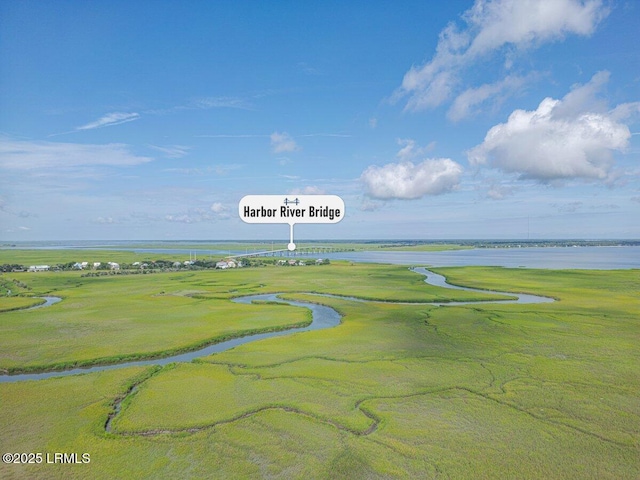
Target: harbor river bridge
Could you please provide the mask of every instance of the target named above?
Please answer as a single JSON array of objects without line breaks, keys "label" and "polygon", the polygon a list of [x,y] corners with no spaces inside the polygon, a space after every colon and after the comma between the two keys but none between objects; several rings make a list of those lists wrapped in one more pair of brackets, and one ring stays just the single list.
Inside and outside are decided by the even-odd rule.
[{"label": "harbor river bridge", "polygon": [[237,259],[255,257],[262,257],[269,256],[274,257],[291,256],[320,254],[349,251],[353,251],[353,248],[346,247],[326,246],[313,245],[311,246],[299,246],[293,251],[286,249],[276,249],[248,252],[243,254],[229,255],[224,258],[229,259]]}]

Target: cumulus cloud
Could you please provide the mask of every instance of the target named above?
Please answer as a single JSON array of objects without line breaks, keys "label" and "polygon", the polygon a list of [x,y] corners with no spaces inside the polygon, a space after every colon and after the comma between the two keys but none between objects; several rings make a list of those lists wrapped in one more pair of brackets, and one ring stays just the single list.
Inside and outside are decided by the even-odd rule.
[{"label": "cumulus cloud", "polygon": [[[476,0],[473,6],[462,15],[464,25],[461,29],[454,23],[450,23],[440,34],[435,54],[429,62],[420,66],[413,66],[404,76],[401,87],[394,93],[394,100],[407,97],[406,110],[415,111],[437,107],[450,99],[462,84],[461,74],[463,70],[477,64],[481,59],[498,54],[503,55],[506,69],[512,68],[515,53],[539,46],[544,43],[560,39],[569,34],[591,35],[600,21],[608,15],[608,10],[601,0]],[[454,106],[450,114],[452,118],[459,119],[468,112],[464,105],[472,105],[506,91],[508,77],[503,81],[475,89],[465,89],[463,96]]]},{"label": "cumulus cloud", "polygon": [[0,168],[20,170],[30,170],[52,168],[59,168],[83,166],[127,166],[150,162],[152,158],[136,155],[130,152],[128,144],[88,144],[45,142],[19,141],[6,138],[0,138]]},{"label": "cumulus cloud", "polygon": [[76,128],[76,130],[89,130],[108,126],[112,126],[133,121],[139,119],[140,115],[137,113],[125,113],[113,112],[115,113],[110,113],[93,122],[87,124]]},{"label": "cumulus cloud", "polygon": [[295,141],[288,133],[284,132],[275,132],[270,135],[272,151],[275,153],[293,152],[299,149]]},{"label": "cumulus cloud", "polygon": [[416,199],[428,195],[436,195],[448,192],[458,185],[463,168],[457,163],[449,159],[427,159],[418,164],[408,161],[387,164],[381,167],[377,166],[370,166],[362,174],[360,179],[368,196],[377,199]]},{"label": "cumulus cloud", "polygon": [[598,72],[587,85],[577,86],[561,100],[545,98],[534,111],[516,110],[510,115],[506,123],[498,124],[489,130],[483,142],[467,152],[471,165],[488,165],[506,172],[519,174],[523,178],[529,178],[544,182],[573,178],[606,180],[611,177],[613,166],[613,151],[624,151],[632,134],[627,126],[619,121],[613,113],[620,110],[620,106],[610,111],[603,111],[602,105],[594,96],[608,78],[607,72]]}]

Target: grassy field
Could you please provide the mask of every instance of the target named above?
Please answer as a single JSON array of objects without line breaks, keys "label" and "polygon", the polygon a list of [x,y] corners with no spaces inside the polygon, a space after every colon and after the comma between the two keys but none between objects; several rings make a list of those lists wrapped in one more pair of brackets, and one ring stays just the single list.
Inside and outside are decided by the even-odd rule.
[{"label": "grassy field", "polygon": [[71,262],[101,262],[132,263],[138,261],[143,262],[150,259],[181,260],[179,261],[189,260],[189,255],[139,253],[127,251],[91,250],[92,249],[72,250],[63,249],[57,250],[0,249],[0,264],[19,264],[27,266],[34,265],[53,265]]},{"label": "grassy field", "polygon": [[[0,326],[0,370],[17,372],[116,362],[128,359],[150,358],[188,350],[225,339],[236,334],[277,329],[308,321],[308,310],[274,305],[240,305],[229,302],[230,298],[246,294],[284,292],[315,292],[404,301],[435,301],[504,298],[500,296],[451,291],[425,285],[423,277],[398,266],[391,267],[351,264],[344,262],[328,266],[288,267],[269,267],[241,270],[180,272],[145,275],[82,277],[80,272],[11,273],[0,276],[5,283],[27,285],[22,291],[32,295],[56,295],[65,300],[45,309],[30,311],[8,311],[3,314]],[[38,299],[19,297],[0,297],[0,311],[18,307],[17,301],[28,305],[37,303]]]},{"label": "grassy field", "polygon": [[[324,266],[218,271],[124,277],[80,278],[78,273],[6,274],[27,285],[31,294],[54,293],[65,300],[42,310],[0,313],[0,360],[6,369],[56,365],[60,360],[96,359],[133,352],[165,350],[212,338],[212,333],[305,319],[305,310],[279,305],[239,306],[227,299],[244,293],[288,292],[286,297],[329,304],[343,314],[343,323],[336,328],[302,333],[254,342],[190,363],[147,368],[135,367],[62,378],[0,385],[0,419],[0,451],[5,452],[89,452],[92,462],[82,465],[0,465],[0,478],[405,478],[634,479],[640,477],[640,319],[640,271],[558,271],[470,267],[434,269],[455,284],[552,296],[560,301],[537,305],[480,304],[450,307],[353,301],[309,295],[304,292],[322,292],[371,298],[422,301],[473,294],[429,287],[418,275],[398,266],[334,264]],[[93,343],[117,334],[118,341]],[[104,429],[110,416],[110,432]]]}]

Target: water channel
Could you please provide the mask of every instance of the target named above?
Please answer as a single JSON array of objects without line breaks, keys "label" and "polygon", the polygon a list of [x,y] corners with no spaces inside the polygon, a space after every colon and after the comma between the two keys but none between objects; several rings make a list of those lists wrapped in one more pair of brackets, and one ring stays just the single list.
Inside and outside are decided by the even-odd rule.
[{"label": "water channel", "polygon": [[[312,313],[312,323],[304,327],[250,335],[210,345],[198,350],[166,357],[146,360],[132,361],[109,365],[102,365],[58,371],[9,375],[0,375],[0,383],[16,382],[30,380],[34,380],[107,370],[132,366],[161,365],[178,362],[189,362],[196,358],[203,357],[230,349],[239,345],[263,339],[281,336],[299,332],[329,328],[339,325],[341,321],[341,315],[331,307],[306,302],[286,300],[279,297],[280,294],[260,294],[234,298],[232,301],[249,305],[255,301],[274,301],[294,306],[308,308]],[[492,291],[457,286],[447,283],[445,277],[430,271],[423,267],[412,268],[414,272],[425,275],[425,282],[435,286],[481,293],[487,293],[500,294],[516,298],[512,300],[438,303],[434,302],[416,303],[412,302],[413,305],[427,305],[446,306],[495,303],[541,303],[554,302],[552,298],[531,295]],[[24,310],[30,310],[51,305],[60,301],[60,297],[40,297],[46,299],[45,303]],[[334,295],[323,295],[357,301],[377,303],[353,297],[341,297]]]}]

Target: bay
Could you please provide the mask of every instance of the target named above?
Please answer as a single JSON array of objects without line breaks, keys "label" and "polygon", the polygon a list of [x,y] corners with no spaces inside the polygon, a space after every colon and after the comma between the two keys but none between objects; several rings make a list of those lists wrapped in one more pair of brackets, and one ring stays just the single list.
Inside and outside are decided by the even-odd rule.
[{"label": "bay", "polygon": [[513,268],[576,269],[640,269],[640,246],[624,246],[622,247],[534,247],[512,248],[487,248],[433,252],[384,252],[380,251],[352,252],[342,252],[323,254],[323,258],[364,262],[410,265],[422,265],[434,267],[457,266],[495,266]]}]

